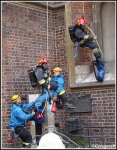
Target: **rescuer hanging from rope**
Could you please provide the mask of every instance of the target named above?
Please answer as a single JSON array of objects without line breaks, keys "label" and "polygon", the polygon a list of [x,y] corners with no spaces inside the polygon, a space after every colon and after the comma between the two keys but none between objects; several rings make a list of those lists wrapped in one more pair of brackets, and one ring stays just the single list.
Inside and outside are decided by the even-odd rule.
[{"label": "rescuer hanging from rope", "polygon": [[73,41],[76,47],[76,54],[74,56],[75,59],[78,55],[78,50],[79,52],[81,46],[83,48],[88,47],[91,49],[92,49],[92,53],[93,53],[96,59],[96,62],[95,60],[94,65],[96,65],[98,71],[96,75],[96,78],[98,82],[102,82],[104,78],[105,72],[105,67],[104,62],[101,58],[101,50],[98,45],[99,44],[97,44],[92,40],[97,40],[97,36],[92,37],[87,35],[86,26],[87,23],[86,20],[82,17],[78,19],[76,25],[72,26],[69,26],[68,28],[70,35],[70,39],[71,37],[72,43]]},{"label": "rescuer hanging from rope", "polygon": [[[48,101],[49,104],[50,102],[49,103],[50,99],[51,101],[52,93],[48,92],[48,88],[52,90],[56,90],[58,86],[57,83],[53,82],[50,82],[48,67],[48,62],[50,61],[46,58],[40,58],[38,61],[38,63],[33,71],[33,69],[28,70],[28,72],[31,84],[33,88],[42,89],[42,92],[37,99],[37,102],[35,104],[35,111],[38,112],[38,110],[42,108],[42,106],[44,103],[44,102]],[[42,123],[38,123],[38,119],[34,118],[33,117],[32,120],[34,119],[35,123],[36,136],[37,135],[41,135],[42,133]],[[36,137],[36,141],[39,141],[39,137]]]},{"label": "rescuer hanging from rope", "polygon": [[[54,91],[54,95],[53,100],[56,101],[57,107],[58,108],[62,109],[67,108],[75,108],[71,105],[73,104],[71,104],[67,101],[66,92],[64,88],[64,77],[61,72],[62,72],[62,69],[59,67],[55,67],[53,70],[53,74],[52,81],[56,82],[58,85],[58,87],[56,91]],[[62,105],[61,103],[62,101]]]}]

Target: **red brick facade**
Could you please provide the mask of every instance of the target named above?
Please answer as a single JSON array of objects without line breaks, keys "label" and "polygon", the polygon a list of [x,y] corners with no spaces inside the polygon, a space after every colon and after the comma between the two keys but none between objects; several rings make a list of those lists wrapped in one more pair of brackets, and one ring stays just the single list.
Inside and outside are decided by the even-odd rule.
[{"label": "red brick facade", "polygon": [[[1,136],[2,142],[2,148],[17,148],[21,147],[21,140],[17,139],[14,139],[12,144],[8,144],[6,141],[6,136],[8,132],[9,128],[8,124],[10,116],[11,95],[18,93],[22,95],[37,94],[38,92],[31,87],[28,75],[27,70],[32,68],[36,65],[39,58],[42,57],[48,57],[50,68],[52,68],[57,65],[63,69],[63,73],[65,77],[65,86],[67,93],[72,93],[68,87],[68,73],[66,56],[65,39],[65,20],[64,15],[65,11],[63,10],[55,13],[50,11],[48,14],[48,29],[47,26],[47,12],[45,11],[16,5],[12,3],[3,2],[2,5],[2,101],[2,119],[1,117],[2,125],[2,132]],[[58,110],[55,116],[55,121],[60,122],[60,131],[64,133],[65,124],[65,120],[70,117],[77,117],[82,119],[90,125],[103,126],[115,126],[115,88],[107,86],[107,88],[100,90],[87,90],[90,92],[93,99],[92,104],[93,113],[75,113],[72,116],[68,110]],[[72,22],[75,23],[77,18],[82,16],[83,8],[83,3],[71,2],[72,18],[73,18]],[[76,61],[76,65],[81,64],[89,64],[91,63],[89,59],[91,55],[91,51],[87,48],[80,51],[80,57],[78,57]],[[88,21],[89,25],[93,21],[92,10],[92,6],[93,2],[85,2],[85,17]],[[27,122],[26,126],[29,131],[30,129],[30,122]],[[80,92],[77,89],[73,94]],[[106,142],[110,144],[112,142],[108,141]],[[48,43],[46,42],[48,37]],[[109,129],[107,132],[111,132]],[[114,132],[111,133],[114,134]]]}]

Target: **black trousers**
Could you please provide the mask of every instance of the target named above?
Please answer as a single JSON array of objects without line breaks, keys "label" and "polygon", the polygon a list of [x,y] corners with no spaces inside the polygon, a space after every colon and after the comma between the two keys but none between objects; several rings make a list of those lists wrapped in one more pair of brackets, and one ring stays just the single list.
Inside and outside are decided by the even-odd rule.
[{"label": "black trousers", "polygon": [[85,42],[85,43],[80,45],[80,47],[84,47],[82,48],[87,47],[88,47],[93,50],[94,49],[96,48],[99,49],[98,45],[93,41],[89,41]]},{"label": "black trousers", "polygon": [[[35,123],[35,129],[36,135],[40,135],[42,134],[42,124],[40,123]],[[36,138],[37,145],[39,145],[39,141],[40,137],[38,136]]]},{"label": "black trousers", "polygon": [[32,136],[24,127],[18,126],[15,128],[15,133],[18,134],[21,139],[23,143],[23,147],[25,147],[30,144],[32,140]]},{"label": "black trousers", "polygon": [[[66,98],[66,92],[61,95],[58,95],[58,99],[62,101],[63,102],[67,101]],[[59,100],[59,102],[60,102],[60,101]]]}]

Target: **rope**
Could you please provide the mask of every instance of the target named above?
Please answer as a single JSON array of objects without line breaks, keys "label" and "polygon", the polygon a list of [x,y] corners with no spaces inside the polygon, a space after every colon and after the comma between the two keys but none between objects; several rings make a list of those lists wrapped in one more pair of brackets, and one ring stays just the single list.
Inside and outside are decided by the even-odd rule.
[{"label": "rope", "polygon": [[45,104],[43,110],[42,108],[42,113],[44,111],[47,105],[48,102],[48,114],[51,114],[51,112],[49,108],[50,104],[49,105],[49,101],[48,97],[49,99],[49,94],[47,90],[45,88],[46,92],[46,95],[47,93]]},{"label": "rope", "polygon": [[56,53],[55,60],[56,58],[55,63],[56,65],[57,63],[57,54],[56,41],[56,26],[54,21],[55,31],[55,47]]},{"label": "rope", "polygon": [[84,6],[84,0],[83,3],[83,17],[85,18]]},{"label": "rope", "polygon": [[[103,57],[103,53],[101,49],[97,40],[95,40],[102,54],[102,59]],[[84,0],[83,2],[83,16],[82,14],[83,18],[85,18],[84,5]],[[93,35],[94,36],[95,36],[94,32],[90,29],[92,28],[89,28],[86,24],[86,27],[90,30]]]},{"label": "rope", "polygon": [[[97,40],[94,41],[96,41],[99,48],[102,54],[102,58],[103,57],[103,53],[99,45]],[[94,32],[90,29],[92,28],[89,28],[86,24],[86,27],[90,30],[93,35],[94,36],[95,36]]]},{"label": "rope", "polygon": [[47,3],[47,59],[48,57],[48,53],[49,55],[48,50],[48,0]]}]

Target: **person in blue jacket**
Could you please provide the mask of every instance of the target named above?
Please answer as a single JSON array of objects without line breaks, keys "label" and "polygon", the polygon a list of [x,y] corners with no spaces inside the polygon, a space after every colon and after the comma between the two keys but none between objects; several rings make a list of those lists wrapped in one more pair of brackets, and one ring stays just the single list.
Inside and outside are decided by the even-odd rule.
[{"label": "person in blue jacket", "polygon": [[32,140],[32,135],[24,128],[25,126],[25,121],[31,118],[35,115],[35,113],[33,110],[32,113],[28,114],[25,113],[25,109],[26,110],[31,107],[34,106],[34,105],[36,101],[36,100],[28,104],[21,104],[21,98],[20,96],[16,94],[17,95],[13,95],[11,99],[12,99],[13,104],[11,106],[11,113],[10,122],[8,124],[10,127],[10,129],[14,129],[15,133],[20,137],[23,143],[23,147],[25,147],[30,144],[30,143]]},{"label": "person in blue jacket", "polygon": [[58,84],[58,88],[54,91],[53,90],[54,93],[53,100],[56,101],[57,107],[60,108],[72,108],[72,104],[71,104],[67,102],[66,93],[64,87],[64,76],[61,74],[62,70],[61,68],[57,67],[55,67],[52,71],[54,76],[53,76],[51,80],[57,83]]}]

